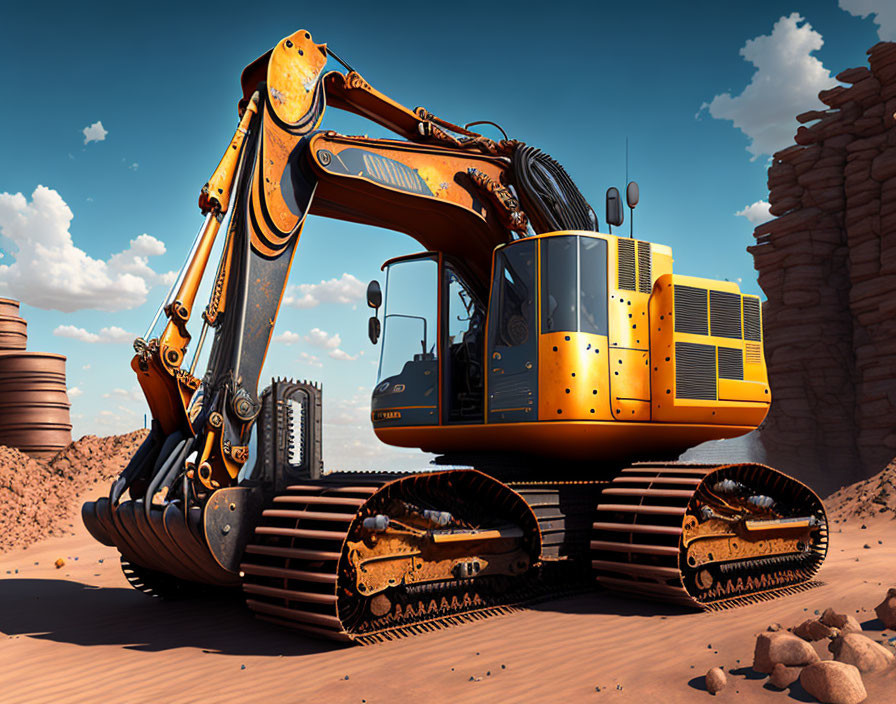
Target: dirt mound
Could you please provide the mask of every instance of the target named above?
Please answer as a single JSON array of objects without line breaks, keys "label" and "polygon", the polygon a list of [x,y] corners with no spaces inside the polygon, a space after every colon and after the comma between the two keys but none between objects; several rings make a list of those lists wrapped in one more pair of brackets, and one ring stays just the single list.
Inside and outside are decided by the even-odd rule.
[{"label": "dirt mound", "polygon": [[125,435],[100,438],[90,435],[72,443],[47,462],[38,461],[13,448],[0,446],[0,532],[0,553],[25,547],[45,537],[69,533],[80,507],[76,505],[77,497],[93,484],[110,481],[118,475],[148,434],[148,430],[139,430]]},{"label": "dirt mound", "polygon": [[892,460],[883,471],[870,478],[842,488],[830,496],[825,503],[831,518],[841,520],[856,518],[863,519],[881,515],[896,519],[896,460]]}]

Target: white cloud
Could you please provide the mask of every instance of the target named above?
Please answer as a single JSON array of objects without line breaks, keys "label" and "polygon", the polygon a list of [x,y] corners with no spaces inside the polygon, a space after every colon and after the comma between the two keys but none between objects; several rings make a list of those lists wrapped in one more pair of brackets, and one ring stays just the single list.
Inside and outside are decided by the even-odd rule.
[{"label": "white cloud", "polygon": [[313,346],[328,349],[333,349],[338,348],[341,343],[341,338],[338,333],[331,335],[324,331],[318,328],[313,328],[305,338],[306,341]]},{"label": "white cloud", "polygon": [[351,397],[336,398],[325,395],[323,421],[324,454],[325,468],[344,470],[370,470],[374,469],[399,470],[432,469],[429,463],[433,455],[414,449],[392,447],[383,443],[374,435],[370,419],[370,388],[360,387]]},{"label": "white cloud", "polygon": [[306,352],[302,352],[298,361],[313,367],[323,367],[323,364],[317,356],[310,354]]},{"label": "white cloud", "polygon": [[299,342],[301,338],[297,333],[287,330],[280,334],[276,335],[272,338],[272,342],[289,345]]},{"label": "white cloud", "polygon": [[135,162],[134,162],[129,165],[129,169],[134,171],[138,170],[139,166],[139,163]]},{"label": "white cloud", "polygon": [[864,19],[873,14],[874,23],[878,26],[878,37],[883,41],[896,41],[896,4],[891,0],[839,0],[839,7],[853,15]]},{"label": "white cloud", "polygon": [[33,193],[30,204],[23,194],[0,193],[0,233],[15,245],[14,264],[0,266],[0,292],[39,308],[71,312],[84,309],[111,311],[130,309],[143,304],[151,287],[170,279],[171,274],[158,275],[148,266],[148,257],[161,255],[166,251],[164,243],[146,233],[130,241],[128,248],[105,261],[92,258],[74,244],[70,230],[73,213],[57,191],[39,185]]},{"label": "white cloud", "polygon": [[83,391],[78,387],[71,387],[67,389],[67,392],[69,399],[74,399],[79,397],[83,395]]},{"label": "white cloud", "polygon": [[735,215],[744,217],[754,225],[758,225],[768,221],[773,218],[769,211],[770,205],[768,201],[761,200],[755,202],[736,212]]},{"label": "white cloud", "polygon": [[761,155],[770,155],[792,143],[797,127],[795,116],[809,110],[826,108],[816,97],[820,91],[834,86],[836,82],[821,62],[810,54],[823,46],[823,38],[797,12],[776,21],[770,35],[762,35],[748,41],[739,53],[757,68],[750,82],[739,95],[733,97],[730,93],[717,94],[711,102],[702,104],[701,111],[707,109],[712,117],[731,121],[752,141],[746,149],[753,155],[752,161]]},{"label": "white cloud", "polygon": [[120,388],[114,388],[109,392],[102,394],[103,398],[116,398],[133,401],[143,401],[145,397],[142,391],[137,385],[128,390]]},{"label": "white cloud", "polygon": [[350,355],[341,349],[337,349],[329,350],[328,354],[331,358],[339,360],[353,361],[357,359],[357,355],[354,356]]},{"label": "white cloud", "polygon": [[108,132],[102,125],[101,121],[98,121],[82,129],[84,136],[84,143],[85,145],[91,142],[95,142],[104,141]]},{"label": "white cloud", "polygon": [[340,349],[341,342],[341,338],[338,333],[331,335],[324,331],[318,328],[313,328],[305,338],[305,341],[312,345],[326,350],[329,357],[339,360],[350,361],[357,359],[357,355],[353,356]]},{"label": "white cloud", "polygon": [[104,327],[97,333],[93,333],[81,328],[71,325],[60,325],[53,330],[53,334],[56,336],[79,340],[80,341],[93,344],[100,343],[106,344],[111,343],[130,343],[134,341],[136,335],[116,326]]},{"label": "white cloud", "polygon": [[120,434],[132,431],[143,426],[143,421],[142,417],[144,410],[137,411],[132,408],[119,404],[114,411],[106,409],[100,411],[94,418],[94,422],[101,430],[105,434]]},{"label": "white cloud", "polygon": [[350,304],[363,299],[366,290],[366,286],[354,276],[348,273],[343,273],[341,277],[328,280],[323,280],[318,284],[300,284],[296,286],[289,287],[284,296],[283,303],[285,305],[303,309],[312,308],[324,303]]}]

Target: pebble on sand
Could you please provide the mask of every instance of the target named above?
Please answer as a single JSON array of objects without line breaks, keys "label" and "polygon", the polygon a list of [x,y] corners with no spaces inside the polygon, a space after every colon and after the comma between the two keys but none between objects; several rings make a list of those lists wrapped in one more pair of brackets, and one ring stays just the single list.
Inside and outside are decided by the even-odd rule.
[{"label": "pebble on sand", "polygon": [[707,691],[714,695],[725,687],[727,683],[727,677],[720,667],[713,667],[705,674],[705,682]]}]

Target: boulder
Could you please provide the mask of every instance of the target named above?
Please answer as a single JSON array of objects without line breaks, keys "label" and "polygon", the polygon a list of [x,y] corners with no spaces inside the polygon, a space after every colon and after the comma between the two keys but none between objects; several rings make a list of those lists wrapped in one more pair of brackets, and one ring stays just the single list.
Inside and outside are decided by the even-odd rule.
[{"label": "boulder", "polygon": [[781,663],[786,666],[802,666],[817,662],[819,657],[815,650],[805,641],[789,632],[781,631],[758,634],[754,651],[753,670],[768,674],[773,671],[775,664]]},{"label": "boulder", "polygon": [[883,646],[864,635],[855,632],[833,639],[828,648],[833,653],[835,660],[856,666],[861,673],[877,672],[884,669],[896,659],[893,653]]},{"label": "boulder", "polygon": [[799,667],[788,667],[778,662],[773,669],[769,680],[770,684],[779,689],[785,689],[798,680],[803,669]]},{"label": "boulder", "polygon": [[896,588],[890,588],[883,602],[875,608],[875,612],[878,618],[882,621],[886,628],[896,631]]},{"label": "boulder", "polygon": [[822,661],[811,664],[802,670],[799,680],[803,688],[810,694],[824,704],[858,704],[866,699],[867,694],[858,669],[852,665],[835,661]]},{"label": "boulder", "polygon": [[848,633],[861,633],[862,629],[860,624],[852,615],[846,614],[839,614],[831,608],[827,608],[823,613],[820,619],[821,623],[831,627],[839,629],[840,633],[844,635]]},{"label": "boulder", "polygon": [[725,687],[727,683],[727,678],[723,670],[718,667],[713,667],[705,674],[705,682],[707,690],[714,695]]},{"label": "boulder", "polygon": [[807,620],[793,628],[793,633],[804,640],[811,641],[816,641],[833,636],[833,631],[831,627],[823,623],[819,620]]}]

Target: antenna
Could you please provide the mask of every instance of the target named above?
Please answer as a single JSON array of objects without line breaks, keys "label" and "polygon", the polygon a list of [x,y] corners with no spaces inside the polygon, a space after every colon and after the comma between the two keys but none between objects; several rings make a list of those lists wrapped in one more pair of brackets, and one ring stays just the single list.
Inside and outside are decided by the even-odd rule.
[{"label": "antenna", "polygon": [[628,148],[629,140],[626,136],[626,156],[625,160],[626,180],[627,185],[626,190],[626,200],[630,210],[630,238],[633,238],[633,211],[639,200],[639,188],[637,183],[633,181],[629,181],[628,160]]},{"label": "antenna", "polygon": [[625,144],[625,182],[628,183],[629,181],[629,172],[628,168],[629,164],[629,139],[630,138],[626,137]]}]

